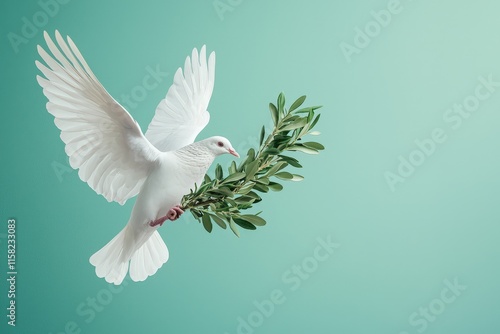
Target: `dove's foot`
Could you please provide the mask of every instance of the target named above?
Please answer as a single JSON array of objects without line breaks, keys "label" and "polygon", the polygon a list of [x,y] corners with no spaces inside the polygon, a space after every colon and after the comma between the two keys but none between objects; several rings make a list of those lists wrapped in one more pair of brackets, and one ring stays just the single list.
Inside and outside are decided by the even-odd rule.
[{"label": "dove's foot", "polygon": [[166,216],[169,217],[166,219],[173,221],[179,218],[184,212],[178,204],[177,206],[176,206],[172,208],[168,211]]},{"label": "dove's foot", "polygon": [[169,220],[173,221],[179,218],[184,212],[181,208],[180,206],[175,206],[168,211],[166,215],[155,220],[150,222],[149,224],[152,228],[158,225],[162,226],[165,221]]}]

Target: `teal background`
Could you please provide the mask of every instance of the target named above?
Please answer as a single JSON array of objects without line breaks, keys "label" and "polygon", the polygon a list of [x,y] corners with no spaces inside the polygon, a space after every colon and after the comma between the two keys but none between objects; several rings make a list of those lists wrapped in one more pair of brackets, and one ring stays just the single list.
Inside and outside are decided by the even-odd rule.
[{"label": "teal background", "polygon": [[[496,91],[456,130],[443,120],[444,111],[473,93],[480,75],[500,80],[499,2],[491,0],[470,2],[401,0],[402,11],[348,63],[340,48],[342,41],[352,45],[358,28],[373,20],[369,12],[387,8],[387,0],[345,1],[221,1],[231,7],[219,17],[212,1],[71,1],[59,7],[59,12],[15,53],[6,34],[21,34],[23,16],[29,20],[42,9],[37,1],[3,2],[0,17],[1,32],[2,114],[0,123],[1,167],[0,292],[2,333],[391,333],[498,333],[500,329],[499,281],[500,193],[499,189],[500,93]],[[134,200],[122,207],[97,195],[67,167],[67,159],[51,115],[45,111],[46,100],[35,79],[36,45],[43,42],[42,30],[70,35],[104,86],[118,99],[142,83],[148,66],[171,73],[135,107],[129,110],[145,130],[160,99],[165,95],[175,72],[193,48],[205,44],[217,53],[216,87],[210,104],[211,122],[198,138],[219,134],[228,137],[236,148],[243,153],[254,144],[261,125],[270,123],[267,105],[283,90],[289,105],[298,95],[307,94],[307,104],[324,106],[318,128],[323,134],[316,138],[328,148],[318,156],[301,155],[303,182],[286,184],[284,192],[267,194],[257,208],[263,211],[269,225],[254,231],[243,231],[239,240],[230,231],[217,228],[209,235],[189,214],[159,230],[170,250],[171,260],[144,282],[127,284],[117,290],[96,276],[87,259],[115,235],[127,221]],[[443,128],[448,139],[392,192],[383,174],[397,171],[400,155],[407,158],[417,147],[413,141],[429,138],[434,128]],[[17,219],[17,327],[6,325],[7,289],[5,278],[7,218]],[[341,246],[294,289],[281,277],[314,254],[319,239],[329,236]],[[468,288],[430,320],[410,323],[409,317],[423,308],[438,307],[445,280],[456,280]],[[272,290],[280,290],[286,300],[256,326],[238,329],[240,318],[258,317],[254,302],[270,298]],[[97,312],[87,303],[97,297]],[[219,161],[226,165],[231,158],[222,156]],[[58,178],[54,165],[63,173]]]}]

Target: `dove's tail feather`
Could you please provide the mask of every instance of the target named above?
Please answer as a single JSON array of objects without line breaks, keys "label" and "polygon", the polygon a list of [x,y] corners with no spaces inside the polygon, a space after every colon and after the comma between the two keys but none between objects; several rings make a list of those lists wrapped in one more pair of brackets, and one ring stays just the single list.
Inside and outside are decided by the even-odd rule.
[{"label": "dove's tail feather", "polygon": [[169,254],[166,246],[158,232],[154,231],[145,242],[141,246],[137,248],[137,243],[143,243],[132,236],[127,226],[101,249],[90,257],[90,263],[95,266],[95,272],[98,277],[103,278],[108,282],[117,285],[122,283],[128,271],[130,272],[130,276],[133,281],[144,281],[147,277],[152,275],[168,260]]},{"label": "dove's tail feather", "polygon": [[156,230],[143,245],[138,249],[135,252],[132,256],[130,262],[130,267],[129,272],[130,276],[133,281],[144,281],[149,276],[153,275],[164,263],[166,263],[169,257],[169,253],[167,247],[159,234]]}]

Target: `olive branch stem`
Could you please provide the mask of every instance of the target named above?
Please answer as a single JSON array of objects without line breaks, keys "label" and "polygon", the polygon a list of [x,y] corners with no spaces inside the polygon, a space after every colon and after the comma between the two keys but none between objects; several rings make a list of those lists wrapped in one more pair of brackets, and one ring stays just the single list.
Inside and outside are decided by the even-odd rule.
[{"label": "olive branch stem", "polygon": [[203,182],[182,199],[180,207],[184,210],[189,210],[196,219],[201,222],[207,231],[211,233],[214,222],[224,229],[229,225],[232,231],[239,237],[239,232],[236,225],[246,229],[254,230],[258,226],[263,226],[267,222],[258,214],[244,214],[240,212],[251,208],[262,199],[257,192],[266,193],[270,190],[281,191],[284,187],[276,179],[284,180],[301,181],[303,176],[283,170],[289,166],[297,168],[302,167],[297,159],[284,154],[290,151],[298,151],[309,154],[317,154],[325,148],[318,142],[302,142],[302,138],[306,135],[316,135],[320,133],[312,130],[319,120],[320,115],[315,115],[315,110],[321,107],[317,106],[298,109],[303,103],[306,97],[302,96],[293,103],[287,111],[285,107],[285,97],[282,93],[278,96],[277,104],[270,103],[269,108],[274,126],[273,130],[266,138],[265,127],[261,128],[259,147],[256,153],[254,148],[249,149],[245,158],[238,166],[234,160],[228,169],[229,173],[225,178],[220,163],[216,166],[214,179],[206,174]]}]

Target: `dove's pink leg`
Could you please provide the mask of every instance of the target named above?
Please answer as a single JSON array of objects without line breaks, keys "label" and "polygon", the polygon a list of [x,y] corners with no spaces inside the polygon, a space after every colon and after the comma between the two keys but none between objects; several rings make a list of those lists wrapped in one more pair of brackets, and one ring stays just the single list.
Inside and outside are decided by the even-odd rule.
[{"label": "dove's pink leg", "polygon": [[155,220],[150,222],[149,224],[152,228],[158,225],[162,226],[165,221],[169,220],[173,221],[179,218],[184,212],[180,207],[181,206],[175,206],[168,211],[166,215]]}]

